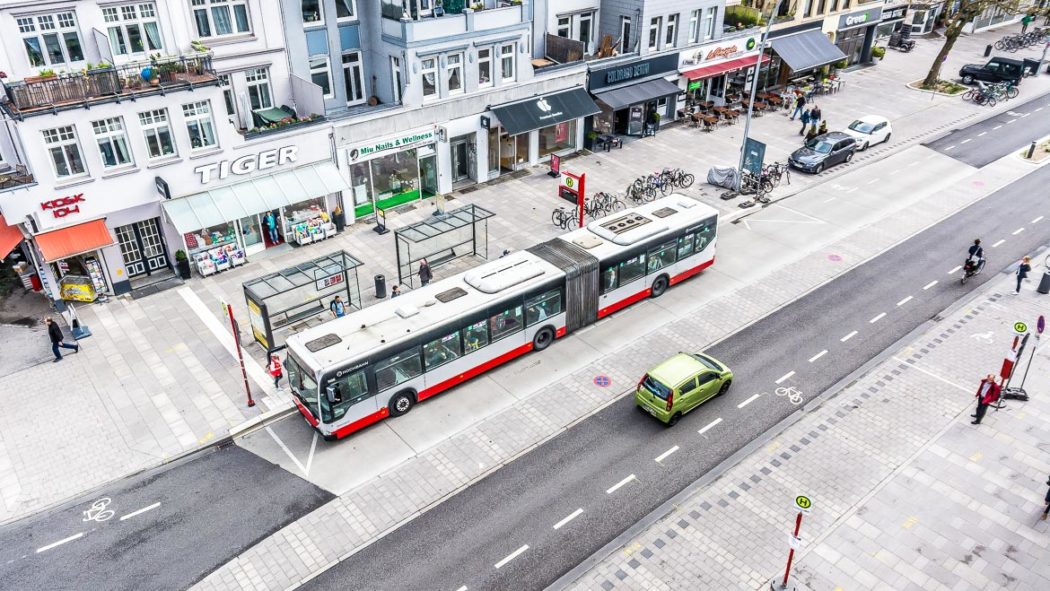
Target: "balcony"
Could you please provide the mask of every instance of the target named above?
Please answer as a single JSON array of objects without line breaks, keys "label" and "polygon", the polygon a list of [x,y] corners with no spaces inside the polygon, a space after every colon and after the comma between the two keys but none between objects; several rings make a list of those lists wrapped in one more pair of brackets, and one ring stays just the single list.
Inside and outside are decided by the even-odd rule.
[{"label": "balcony", "polygon": [[17,164],[12,167],[0,168],[0,192],[31,186],[36,184],[34,176],[28,171],[27,167],[21,164]]},{"label": "balcony", "polygon": [[192,56],[176,56],[154,59],[147,62],[130,63],[115,67],[109,65],[69,74],[56,74],[46,71],[49,75],[33,77],[2,85],[8,101],[0,102],[0,108],[16,119],[77,108],[88,108],[97,104],[135,99],[144,96],[156,95],[218,84],[218,79],[212,67],[212,60],[210,54],[200,54]]},{"label": "balcony", "polygon": [[405,43],[443,39],[447,37],[472,33],[482,33],[523,23],[523,6],[519,3],[490,1],[474,3],[474,7],[464,6],[462,1],[457,5],[446,1],[444,9],[438,8],[433,11],[419,11],[416,4],[410,0],[409,9],[404,8],[400,0],[383,0],[382,11],[382,31],[384,36],[399,39]]}]

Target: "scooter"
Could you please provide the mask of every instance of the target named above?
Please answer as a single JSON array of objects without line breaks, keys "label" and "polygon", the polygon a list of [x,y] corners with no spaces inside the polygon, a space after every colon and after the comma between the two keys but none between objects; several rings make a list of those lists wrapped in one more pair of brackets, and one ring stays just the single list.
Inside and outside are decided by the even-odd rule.
[{"label": "scooter", "polygon": [[981,258],[976,264],[971,259],[967,259],[963,266],[963,274],[961,278],[961,283],[965,284],[968,279],[980,273],[985,266],[986,262],[985,258]]}]

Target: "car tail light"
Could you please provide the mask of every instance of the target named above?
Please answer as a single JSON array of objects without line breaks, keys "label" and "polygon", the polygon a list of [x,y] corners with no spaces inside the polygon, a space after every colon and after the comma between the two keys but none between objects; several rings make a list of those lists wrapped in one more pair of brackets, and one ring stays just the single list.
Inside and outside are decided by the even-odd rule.
[{"label": "car tail light", "polygon": [[673,403],[674,396],[673,391],[668,394],[668,395],[666,403],[666,407],[665,410],[670,411],[671,411]]},{"label": "car tail light", "polygon": [[640,390],[641,389],[644,382],[648,377],[648,374],[644,374],[637,384],[636,390]]}]

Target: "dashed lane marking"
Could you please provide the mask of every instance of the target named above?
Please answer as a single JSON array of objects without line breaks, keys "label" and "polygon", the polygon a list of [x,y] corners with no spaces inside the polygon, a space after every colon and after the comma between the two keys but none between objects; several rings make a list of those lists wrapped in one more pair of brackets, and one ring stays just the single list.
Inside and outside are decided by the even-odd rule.
[{"label": "dashed lane marking", "polygon": [[661,454],[654,459],[657,463],[661,462],[672,454],[679,450],[679,446],[676,445]]},{"label": "dashed lane marking", "polygon": [[760,394],[755,394],[750,397],[739,404],[737,406],[738,409],[741,409],[760,397]]},{"label": "dashed lane marking", "polygon": [[938,282],[939,281],[935,280],[929,283],[923,287],[923,290],[927,290],[931,288],[937,284]]},{"label": "dashed lane marking", "polygon": [[776,384],[778,385],[791,377],[795,374],[795,370],[792,370],[775,381]]},{"label": "dashed lane marking", "polygon": [[1043,108],[1044,107],[1039,107],[1035,109],[1035,112],[1041,111]]},{"label": "dashed lane marking", "polygon": [[1006,122],[1006,124],[1011,124],[1017,120],[1018,119],[1011,119]]},{"label": "dashed lane marking", "polygon": [[880,179],[877,176],[876,178],[869,180],[866,184],[870,185],[879,182]]},{"label": "dashed lane marking", "polygon": [[468,587],[465,585],[457,589],[456,591],[468,591]]},{"label": "dashed lane marking", "polygon": [[995,248],[999,246],[1005,242],[1005,239],[1002,239],[996,242],[997,243],[992,244],[992,248]]},{"label": "dashed lane marking", "polygon": [[857,334],[858,334],[858,331],[854,330],[840,339],[840,342],[845,342],[852,338]]},{"label": "dashed lane marking", "polygon": [[957,273],[962,267],[963,266],[959,265],[950,270],[947,274],[949,275],[953,275]]},{"label": "dashed lane marking", "polygon": [[698,434],[702,435],[709,430],[721,423],[723,419],[722,418],[718,418],[713,421],[698,431]]},{"label": "dashed lane marking", "polygon": [[611,494],[623,486],[636,479],[636,477],[633,473],[610,488],[606,490],[606,494]]},{"label": "dashed lane marking", "polygon": [[963,144],[967,143],[973,140],[972,139],[972,138],[968,138],[964,140],[960,143]]},{"label": "dashed lane marking", "polygon": [[888,314],[884,312],[882,313],[881,313],[869,320],[869,323],[872,324],[880,320]]},{"label": "dashed lane marking", "polygon": [[944,150],[947,151],[954,149],[957,146],[953,145],[945,148]]},{"label": "dashed lane marking", "polygon": [[494,565],[496,569],[498,569],[505,565],[530,548],[527,544],[521,547]]},{"label": "dashed lane marking", "polygon": [[1004,126],[1001,125],[999,125],[995,127],[994,126],[993,130],[997,130],[1001,128],[1002,127]]},{"label": "dashed lane marking", "polygon": [[914,298],[910,295],[905,298],[898,302],[897,302],[896,306],[902,306]]},{"label": "dashed lane marking", "polygon": [[828,349],[824,349],[826,350],[823,350],[819,353],[809,359],[809,362],[812,363],[819,359],[828,353]]},{"label": "dashed lane marking", "polygon": [[36,549],[35,553],[41,553],[56,547],[83,537],[84,533],[81,532],[40,548]]},{"label": "dashed lane marking", "polygon": [[155,509],[161,505],[160,501],[153,504],[138,510],[132,512],[122,516],[118,519],[121,521],[131,518],[149,511]]},{"label": "dashed lane marking", "polygon": [[1032,222],[1029,223],[1036,223],[1044,219],[1044,216],[1038,216],[1038,217],[1030,221]]},{"label": "dashed lane marking", "polygon": [[979,137],[986,135],[987,132],[982,132],[978,134],[978,138]]},{"label": "dashed lane marking", "polygon": [[583,509],[579,508],[558,522],[553,526],[553,529],[557,530],[559,529],[574,519],[578,516],[583,513]]},{"label": "dashed lane marking", "polygon": [[1024,231],[1026,229],[1023,227],[1020,228],[1012,232],[1011,235],[1017,235]]}]

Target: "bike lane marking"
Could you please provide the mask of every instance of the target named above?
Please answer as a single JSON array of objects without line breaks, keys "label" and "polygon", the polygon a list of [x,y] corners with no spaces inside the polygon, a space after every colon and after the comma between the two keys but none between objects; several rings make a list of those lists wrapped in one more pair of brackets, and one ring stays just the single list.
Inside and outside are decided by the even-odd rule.
[{"label": "bike lane marking", "polygon": [[118,519],[121,521],[134,517],[147,512],[156,508],[162,504],[160,502],[156,502],[156,503],[132,512],[122,516]]},{"label": "bike lane marking", "polygon": [[883,312],[869,320],[869,324],[873,324],[876,322],[880,320],[888,314],[884,312]]},{"label": "bike lane marking", "polygon": [[718,418],[713,421],[698,431],[698,434],[702,435],[708,431],[722,422],[723,418]]},{"label": "bike lane marking", "polygon": [[505,565],[530,548],[527,544],[519,548],[509,555],[494,565],[496,569],[498,569]]},{"label": "bike lane marking", "polygon": [[992,248],[995,248],[999,246],[1005,242],[1005,239],[1002,239],[997,242],[993,244],[992,243]]},{"label": "bike lane marking", "polygon": [[743,408],[761,396],[761,394],[755,394],[750,397],[736,406],[739,410]]},{"label": "bike lane marking", "polygon": [[655,462],[659,463],[680,449],[679,446],[676,445],[661,454],[654,459]]},{"label": "bike lane marking", "polygon": [[48,545],[39,548],[34,551],[38,554],[83,537],[84,533],[80,532],[73,535]]},{"label": "bike lane marking", "polygon": [[1026,228],[1022,227],[1014,231],[1011,235],[1017,235],[1024,231],[1025,229]]},{"label": "bike lane marking", "polygon": [[624,486],[632,481],[636,480],[636,476],[633,474],[630,475],[614,485],[610,488],[606,490],[606,494],[611,494],[620,488]]},{"label": "bike lane marking", "polygon": [[775,381],[775,383],[779,385],[779,384],[793,376],[795,372],[796,371],[792,370]]},{"label": "bike lane marking", "polygon": [[896,303],[896,306],[899,307],[907,303],[913,299],[913,296],[910,295]]},{"label": "bike lane marking", "polygon": [[854,330],[840,339],[840,342],[845,342],[852,338],[859,333],[857,332],[859,331]]},{"label": "bike lane marking", "polygon": [[828,353],[828,349],[824,349],[826,350],[823,350],[819,353],[809,359],[809,362],[812,363],[819,359]]},{"label": "bike lane marking", "polygon": [[583,513],[583,509],[579,508],[558,522],[553,526],[553,529],[557,530],[559,529],[574,519],[578,516]]},{"label": "bike lane marking", "polygon": [[947,274],[952,275],[959,271],[962,267],[963,266],[959,265],[950,270]]},{"label": "bike lane marking", "polygon": [[937,284],[938,282],[939,281],[935,280],[929,283],[923,287],[923,290],[927,290],[931,288]]}]

